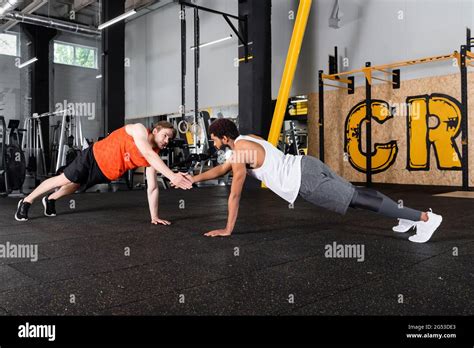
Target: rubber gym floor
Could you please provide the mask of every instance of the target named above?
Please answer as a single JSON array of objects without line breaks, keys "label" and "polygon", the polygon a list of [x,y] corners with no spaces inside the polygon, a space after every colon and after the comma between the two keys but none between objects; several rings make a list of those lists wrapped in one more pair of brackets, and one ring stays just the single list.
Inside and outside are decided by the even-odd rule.
[{"label": "rubber gym floor", "polygon": [[[225,226],[227,207],[228,187],[199,188],[190,191],[160,190],[160,217],[173,221],[173,226],[167,227],[150,225],[145,191],[79,194],[57,203],[58,217],[44,218],[39,201],[30,209],[30,222],[19,223],[12,219],[18,199],[0,199],[0,243],[38,244],[39,258],[37,262],[23,259],[0,259],[0,314],[6,315],[474,315],[474,272],[473,268],[474,244],[472,199],[433,197],[435,193],[453,191],[453,188],[433,188],[385,185],[377,188],[396,200],[402,199],[407,205],[420,209],[432,208],[444,217],[443,223],[429,243],[415,244],[408,241],[409,234],[396,234],[391,231],[394,222],[372,213],[352,210],[344,217],[316,207],[298,198],[293,210],[282,200],[267,190],[251,189],[243,193],[237,227],[230,239],[211,239],[202,236],[204,232]],[[325,257],[325,246],[335,242],[342,244],[358,244],[365,246],[365,260]],[[74,199],[75,209],[71,209],[70,199]]]}]

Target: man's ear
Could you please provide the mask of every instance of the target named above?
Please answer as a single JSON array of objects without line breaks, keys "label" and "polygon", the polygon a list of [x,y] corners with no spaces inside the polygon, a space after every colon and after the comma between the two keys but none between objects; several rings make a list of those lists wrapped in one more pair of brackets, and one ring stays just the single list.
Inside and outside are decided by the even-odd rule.
[{"label": "man's ear", "polygon": [[225,144],[228,144],[229,140],[229,138],[228,137],[224,135],[221,140],[223,140],[221,141]]}]

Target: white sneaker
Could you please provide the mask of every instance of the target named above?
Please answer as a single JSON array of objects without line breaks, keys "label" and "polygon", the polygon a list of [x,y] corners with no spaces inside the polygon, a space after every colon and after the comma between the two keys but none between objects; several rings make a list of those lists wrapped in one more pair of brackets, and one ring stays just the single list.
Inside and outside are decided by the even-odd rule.
[{"label": "white sneaker", "polygon": [[410,241],[417,243],[424,243],[428,241],[432,236],[436,230],[440,225],[442,221],[442,216],[433,213],[430,208],[430,212],[428,212],[428,221],[426,222],[420,221],[416,223],[417,233],[409,238]]},{"label": "white sneaker", "polygon": [[400,219],[399,217],[398,221],[399,221],[398,225],[393,227],[392,229],[394,232],[401,233],[405,233],[412,229],[414,226],[415,228],[416,223],[415,221],[404,219]]}]

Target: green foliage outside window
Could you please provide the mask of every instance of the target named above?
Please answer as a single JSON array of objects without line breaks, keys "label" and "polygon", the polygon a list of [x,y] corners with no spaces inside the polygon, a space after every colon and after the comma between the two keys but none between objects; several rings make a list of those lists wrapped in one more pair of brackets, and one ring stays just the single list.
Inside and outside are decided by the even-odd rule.
[{"label": "green foliage outside window", "polygon": [[91,47],[87,47],[70,44],[54,42],[54,62],[61,64],[71,65],[88,68],[97,68],[96,61],[96,49]]}]

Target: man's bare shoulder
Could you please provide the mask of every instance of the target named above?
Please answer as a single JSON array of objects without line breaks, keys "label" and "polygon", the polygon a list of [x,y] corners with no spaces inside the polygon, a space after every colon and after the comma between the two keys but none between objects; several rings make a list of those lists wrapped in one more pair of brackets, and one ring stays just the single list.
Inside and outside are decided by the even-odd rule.
[{"label": "man's bare shoulder", "polygon": [[139,123],[134,123],[136,124],[129,124],[125,126],[125,130],[129,135],[134,137],[137,136],[145,135],[147,134],[147,130],[145,126],[143,124]]}]

